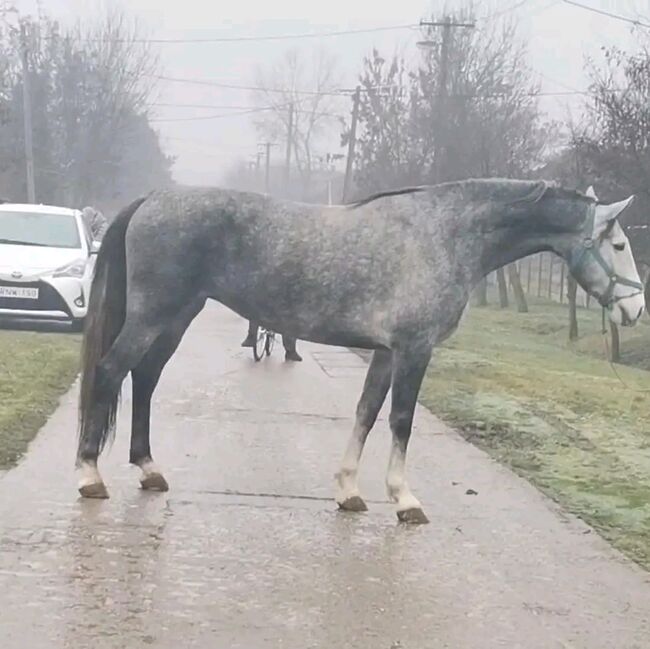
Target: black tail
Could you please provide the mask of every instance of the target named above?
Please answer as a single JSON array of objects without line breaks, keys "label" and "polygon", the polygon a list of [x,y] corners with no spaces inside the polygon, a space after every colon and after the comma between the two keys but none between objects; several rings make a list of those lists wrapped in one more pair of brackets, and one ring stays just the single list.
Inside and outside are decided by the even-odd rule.
[{"label": "black tail", "polygon": [[92,408],[102,397],[97,381],[97,367],[117,337],[124,323],[126,307],[126,258],[125,237],[131,218],[147,198],[140,198],[121,211],[113,221],[104,236],[96,263],[87,312],[82,353],[82,372],[79,411],[79,456],[89,435],[100,435],[99,452],[103,449],[109,439],[113,436],[119,400],[119,391],[112,399],[108,412],[99,432],[90,430]]}]

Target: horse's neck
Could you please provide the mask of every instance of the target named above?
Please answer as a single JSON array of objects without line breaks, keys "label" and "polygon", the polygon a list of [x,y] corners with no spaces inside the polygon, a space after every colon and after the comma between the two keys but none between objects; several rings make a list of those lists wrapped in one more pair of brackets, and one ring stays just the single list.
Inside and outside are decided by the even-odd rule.
[{"label": "horse's neck", "polygon": [[476,214],[467,227],[469,242],[468,248],[473,249],[473,258],[475,262],[472,275],[475,282],[489,273],[525,257],[543,251],[552,251],[563,256],[569,253],[566,240],[569,229],[565,232],[559,231],[545,223],[542,215],[531,204],[528,215],[524,207],[514,219],[511,214],[505,214],[502,206],[496,206],[492,212]]}]

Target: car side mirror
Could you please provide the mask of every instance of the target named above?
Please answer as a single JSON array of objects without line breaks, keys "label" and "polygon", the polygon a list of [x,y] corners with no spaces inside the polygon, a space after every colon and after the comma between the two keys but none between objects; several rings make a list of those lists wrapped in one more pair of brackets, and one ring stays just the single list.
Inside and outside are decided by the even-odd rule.
[{"label": "car side mirror", "polygon": [[90,250],[90,254],[93,255],[97,255],[99,252],[101,246],[101,242],[96,240],[95,240],[91,242]]}]

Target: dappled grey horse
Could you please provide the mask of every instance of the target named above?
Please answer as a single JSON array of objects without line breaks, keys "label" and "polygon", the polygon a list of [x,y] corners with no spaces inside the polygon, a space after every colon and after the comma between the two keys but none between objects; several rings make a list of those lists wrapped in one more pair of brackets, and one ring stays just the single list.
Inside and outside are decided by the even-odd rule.
[{"label": "dappled grey horse", "polygon": [[85,497],[108,497],[97,467],[98,456],[114,430],[119,388],[130,371],[133,379],[133,416],[130,461],[142,468],[142,487],[166,491],[167,483],[152,459],[149,442],[150,400],[162,370],[177,347],[185,330],[210,297],[272,330],[307,341],[375,350],[357,409],[353,433],[336,479],[340,509],[360,511],[366,508],[357,487],[357,471],[363,447],[390,387],[393,395],[389,420],[393,438],[386,483],[400,520],[413,523],[427,522],[421,506],[406,484],[405,460],[417,397],[434,346],[455,331],[474,285],[489,272],[530,254],[549,250],[565,259],[579,284],[600,301],[614,323],[628,325],[639,319],[645,306],[642,288],[626,236],[615,219],[632,199],[606,206],[591,197],[541,182],[504,180],[470,180],[379,194],[350,206],[315,206],[282,201],[263,195],[213,189],[180,189],[157,192],[130,205],[115,219],[106,234],[96,265],[84,346],[78,460],[81,471],[80,492]]}]

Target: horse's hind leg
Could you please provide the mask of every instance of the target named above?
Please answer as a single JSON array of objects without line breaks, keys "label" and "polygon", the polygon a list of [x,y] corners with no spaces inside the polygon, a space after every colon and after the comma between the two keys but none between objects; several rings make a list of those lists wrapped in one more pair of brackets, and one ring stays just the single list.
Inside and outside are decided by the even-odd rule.
[{"label": "horse's hind leg", "polygon": [[337,490],[336,501],[340,509],[348,511],[366,511],[367,507],[360,494],[358,483],[358,466],[367,437],[375,422],[385,400],[391,382],[392,355],[390,351],[380,350],[374,352],[366,377],[362,394],[357,406],[355,425],[344,456],[340,470],[335,476],[337,483]]},{"label": "horse's hind leg", "polygon": [[153,324],[136,317],[128,316],[120,333],[108,352],[97,367],[96,382],[96,400],[92,405],[88,424],[80,440],[78,455],[81,478],[79,484],[79,490],[82,496],[93,498],[108,498],[108,493],[97,468],[98,456],[113,426],[112,418],[113,406],[125,377],[133,368],[137,366],[147,351],[160,334],[164,325],[163,321]]},{"label": "horse's hind leg", "polygon": [[132,372],[133,395],[131,443],[130,448],[130,463],[140,467],[142,474],[140,481],[142,488],[146,490],[168,491],[168,483],[153,460],[150,448],[150,415],[151,399],[164,367],[176,350],[186,330],[194,318],[202,309],[205,302],[202,300],[188,309],[169,327],[157,338],[140,363]]},{"label": "horse's hind leg", "polygon": [[386,482],[389,499],[397,505],[398,519],[403,522],[416,524],[429,523],[420,503],[411,492],[406,481],[406,455],[418,393],[431,356],[431,347],[424,346],[394,352],[392,383],[392,404],[390,416],[390,424],[393,440]]}]

